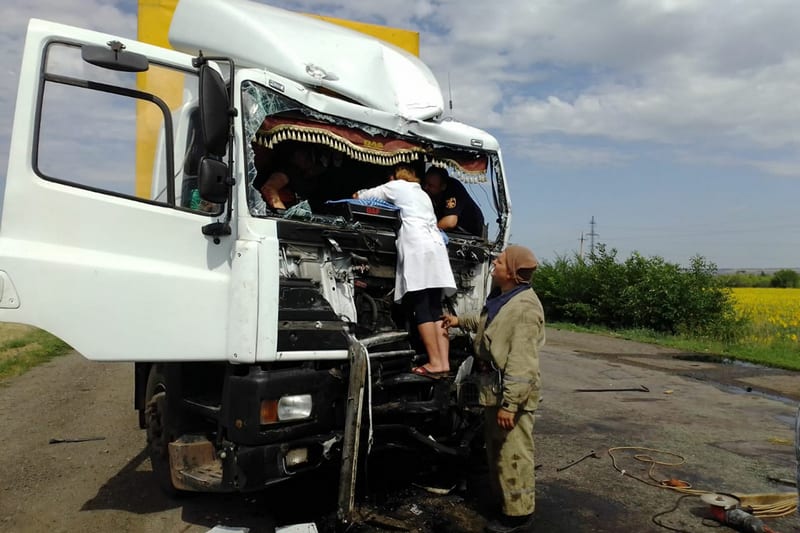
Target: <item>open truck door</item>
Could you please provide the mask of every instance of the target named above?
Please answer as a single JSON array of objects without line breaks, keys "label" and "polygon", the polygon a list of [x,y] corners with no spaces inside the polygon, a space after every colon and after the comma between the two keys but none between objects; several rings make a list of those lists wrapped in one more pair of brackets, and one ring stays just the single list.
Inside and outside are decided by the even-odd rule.
[{"label": "open truck door", "polygon": [[[213,184],[213,174],[225,171],[220,153],[229,150],[226,139],[214,141],[217,154],[204,150],[200,125],[205,120],[198,106],[198,70],[188,55],[109,35],[33,19],[29,25],[21,69],[0,229],[0,320],[34,325],[57,335],[91,360],[179,361],[220,359],[229,352],[227,334],[234,237],[218,229],[229,229],[230,197]],[[137,77],[177,76],[185,79],[178,101],[138,89]],[[149,164],[137,163],[137,122],[147,121],[147,128],[157,139]],[[240,353],[229,358],[247,362],[248,354]]]}]

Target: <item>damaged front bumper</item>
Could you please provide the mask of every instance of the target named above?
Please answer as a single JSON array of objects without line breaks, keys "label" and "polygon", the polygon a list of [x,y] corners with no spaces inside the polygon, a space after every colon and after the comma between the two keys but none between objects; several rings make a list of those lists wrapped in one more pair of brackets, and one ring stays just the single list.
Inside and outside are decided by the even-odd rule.
[{"label": "damaged front bumper", "polygon": [[[468,410],[458,403],[458,380],[434,380],[410,373],[410,359],[407,354],[395,356],[393,351],[360,358],[362,381],[355,387],[347,382],[354,378],[353,357],[347,362],[323,362],[315,366],[287,367],[230,367],[224,380],[222,396],[218,409],[202,405],[197,401],[183,401],[188,415],[201,416],[218,427],[218,431],[202,434],[183,434],[168,445],[172,484],[179,490],[213,492],[252,491],[283,481],[297,474],[314,470],[328,463],[343,461],[348,454],[348,426],[352,437],[361,440],[368,434],[373,435],[372,450],[405,448],[427,450],[450,457],[467,455],[474,430],[465,418],[458,418],[458,414]],[[310,411],[304,419],[264,419],[271,415],[265,404],[279,404],[282,398],[296,398],[301,396],[310,398]],[[391,349],[399,337],[397,332],[376,336],[363,342],[350,337],[367,356],[367,344],[378,343]],[[361,408],[351,413],[353,399],[360,396]],[[353,425],[355,415],[359,422]]]},{"label": "damaged front bumper", "polygon": [[324,435],[317,435],[288,442],[255,446],[239,446],[225,442],[219,450],[208,440],[201,436],[185,435],[168,445],[172,483],[177,490],[208,492],[246,492],[260,489],[285,480],[298,473],[314,470],[341,453],[339,447],[342,438],[340,432]]}]

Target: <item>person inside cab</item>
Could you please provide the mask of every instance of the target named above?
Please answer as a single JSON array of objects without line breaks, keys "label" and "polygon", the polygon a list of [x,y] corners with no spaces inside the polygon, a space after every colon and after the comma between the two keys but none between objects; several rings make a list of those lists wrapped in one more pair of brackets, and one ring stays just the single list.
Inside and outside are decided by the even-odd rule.
[{"label": "person inside cab", "polygon": [[259,173],[253,182],[253,187],[260,191],[263,199],[269,208],[273,210],[282,210],[298,203],[300,199],[307,199],[313,193],[316,183],[315,178],[325,171],[325,167],[318,163],[314,148],[310,145],[299,143],[287,143],[275,150],[268,150],[254,143],[255,163]]},{"label": "person inside cab", "polygon": [[432,200],[439,228],[445,231],[458,231],[480,237],[484,236],[484,220],[483,215],[479,207],[471,197],[462,183],[454,178],[450,177],[446,169],[431,166],[426,173],[423,187]]}]

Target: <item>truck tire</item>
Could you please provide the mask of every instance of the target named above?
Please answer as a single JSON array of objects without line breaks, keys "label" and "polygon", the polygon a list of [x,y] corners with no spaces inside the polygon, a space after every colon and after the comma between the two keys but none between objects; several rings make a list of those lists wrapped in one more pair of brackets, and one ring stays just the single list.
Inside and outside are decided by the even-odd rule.
[{"label": "truck tire", "polygon": [[180,491],[176,489],[172,483],[168,449],[168,444],[175,439],[174,430],[168,426],[166,414],[167,394],[167,382],[163,366],[155,363],[150,369],[145,392],[145,412],[147,428],[147,448],[154,477],[160,488],[167,496],[174,497],[180,495]]}]

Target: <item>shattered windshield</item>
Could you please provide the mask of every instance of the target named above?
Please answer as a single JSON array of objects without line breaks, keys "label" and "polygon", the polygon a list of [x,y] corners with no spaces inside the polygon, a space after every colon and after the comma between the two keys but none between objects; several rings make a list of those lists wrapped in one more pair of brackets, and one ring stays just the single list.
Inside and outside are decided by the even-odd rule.
[{"label": "shattered windshield", "polygon": [[253,216],[290,218],[335,225],[345,225],[339,209],[331,206],[335,201],[351,198],[354,192],[384,183],[397,163],[408,163],[416,166],[421,177],[435,167],[444,171],[444,175],[458,182],[460,193],[466,201],[477,206],[482,227],[470,230],[468,234],[486,239],[493,235],[500,237],[498,220],[504,225],[505,210],[497,207],[503,204],[503,196],[500,160],[495,153],[438,143],[417,137],[405,137],[378,127],[320,113],[254,82],[245,81],[242,86],[242,98],[246,144],[248,210]]}]

